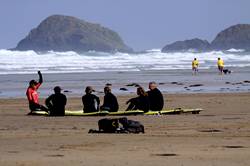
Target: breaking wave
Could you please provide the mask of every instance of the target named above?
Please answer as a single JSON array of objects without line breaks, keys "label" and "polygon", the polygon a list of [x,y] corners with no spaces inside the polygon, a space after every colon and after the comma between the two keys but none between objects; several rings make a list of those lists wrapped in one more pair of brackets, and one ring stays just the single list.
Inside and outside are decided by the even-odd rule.
[{"label": "breaking wave", "polygon": [[250,53],[243,52],[240,50],[229,50],[225,52],[220,51],[216,51],[200,53],[189,52],[171,53],[163,53],[158,49],[149,50],[142,53],[135,53],[131,54],[127,53],[108,53],[91,51],[80,54],[71,51],[67,52],[57,52],[51,51],[44,53],[37,53],[33,51],[14,51],[2,49],[0,52],[0,74],[24,74],[33,73],[39,69],[45,73],[62,73],[85,72],[96,72],[119,71],[134,71],[157,70],[187,69],[190,69],[191,61],[196,57],[200,62],[200,68],[207,69],[216,67],[216,62],[218,57],[223,58],[227,67],[246,67],[250,66]]}]

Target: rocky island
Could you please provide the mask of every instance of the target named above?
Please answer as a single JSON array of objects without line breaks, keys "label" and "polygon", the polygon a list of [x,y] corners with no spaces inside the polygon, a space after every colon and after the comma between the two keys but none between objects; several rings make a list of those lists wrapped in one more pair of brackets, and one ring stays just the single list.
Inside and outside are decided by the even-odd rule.
[{"label": "rocky island", "polygon": [[115,32],[98,24],[91,23],[74,17],[69,16],[57,15],[52,15],[47,18],[40,23],[38,27],[30,31],[30,33],[23,39],[19,42],[17,46],[14,50],[23,50],[46,51],[51,51],[49,50],[58,51],[67,51],[84,52],[92,50],[94,51],[111,52],[117,51],[124,52],[130,52],[133,50],[126,45],[125,45],[123,41],[119,35]]},{"label": "rocky island", "polygon": [[162,52],[172,52],[187,51],[191,50],[200,51],[204,51],[219,50],[224,51],[232,48],[237,49],[242,49],[248,51],[250,50],[250,24],[239,24],[232,26],[220,32],[212,42],[210,43],[205,40],[198,39],[194,39],[182,41],[178,41],[168,45],[162,48]]},{"label": "rocky island", "polygon": [[201,40],[201,39],[196,38],[194,39],[182,41],[178,41],[171,44],[165,46],[162,50],[162,52],[171,52],[180,51],[197,50],[206,51],[210,46],[209,42],[205,40]]}]

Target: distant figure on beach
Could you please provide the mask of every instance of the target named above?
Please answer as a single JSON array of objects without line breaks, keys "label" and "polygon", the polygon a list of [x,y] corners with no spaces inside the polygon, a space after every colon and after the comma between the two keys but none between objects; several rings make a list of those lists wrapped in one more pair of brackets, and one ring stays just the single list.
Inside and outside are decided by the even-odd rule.
[{"label": "distant figure on beach", "polygon": [[158,90],[156,82],[150,82],[149,85],[149,89],[151,89],[147,92],[148,94],[150,105],[150,110],[155,111],[160,111],[162,110],[164,105],[164,101],[163,96],[159,89]]},{"label": "distant figure on beach", "polygon": [[48,111],[48,109],[42,105],[39,104],[39,95],[37,91],[39,87],[40,87],[43,82],[43,79],[42,75],[40,71],[38,71],[39,78],[39,82],[35,81],[36,80],[31,80],[29,83],[29,87],[27,88],[26,95],[29,102],[29,108],[31,112],[34,111]]},{"label": "distant figure on beach", "polygon": [[220,58],[218,58],[217,64],[219,72],[221,73],[219,74],[223,74],[224,65],[224,61]]},{"label": "distant figure on beach", "polygon": [[99,97],[98,97],[95,95],[91,93],[95,91],[93,89],[91,86],[87,86],[85,90],[85,94],[86,93],[83,97],[82,95],[82,102],[84,107],[83,108],[84,113],[98,112],[99,110],[100,101]]},{"label": "distant figure on beach", "polygon": [[128,109],[127,107],[126,111],[133,110],[143,110],[144,112],[148,112],[150,107],[150,103],[149,100],[148,95],[142,87],[138,87],[137,89],[137,93],[138,97],[134,98],[131,99],[126,102],[126,104],[129,104]]},{"label": "distant figure on beach", "polygon": [[191,74],[196,75],[198,73],[198,69],[199,63],[197,59],[198,58],[194,58],[194,60],[192,62],[192,69],[193,73]]},{"label": "distant figure on beach", "polygon": [[65,108],[67,101],[67,99],[65,95],[61,93],[61,88],[60,86],[56,86],[54,89],[54,94],[50,95],[46,100],[45,102],[47,107],[49,108],[50,116],[64,116],[65,114]]},{"label": "distant figure on beach", "polygon": [[104,93],[105,93],[103,105],[99,108],[102,110],[103,110],[111,112],[117,112],[119,108],[118,102],[116,97],[115,95],[111,93],[111,86],[106,86],[104,89]]}]

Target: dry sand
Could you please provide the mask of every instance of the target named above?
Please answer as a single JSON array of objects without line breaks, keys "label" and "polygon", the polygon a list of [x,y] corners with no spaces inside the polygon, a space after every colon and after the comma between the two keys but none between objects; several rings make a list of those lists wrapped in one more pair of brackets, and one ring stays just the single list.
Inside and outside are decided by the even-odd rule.
[{"label": "dry sand", "polygon": [[[26,165],[30,166],[51,165],[55,166],[68,165],[107,165],[111,166],[136,165],[150,165],[195,166],[220,165],[234,166],[249,165],[250,161],[250,93],[228,93],[226,94],[189,94],[167,95],[165,97],[168,108],[179,107],[193,108],[200,107],[206,110],[198,115],[189,114],[185,115],[149,116],[131,116],[128,118],[141,121],[145,126],[146,134],[88,134],[89,128],[97,128],[97,122],[101,117],[54,117],[32,116],[24,116],[28,112],[27,107],[27,103],[25,99],[0,99],[0,165],[6,166],[11,165]],[[71,109],[81,109],[81,103],[79,98],[70,98],[68,108]],[[130,96],[120,96],[118,101],[123,104]],[[125,105],[120,105],[124,109]]]}]

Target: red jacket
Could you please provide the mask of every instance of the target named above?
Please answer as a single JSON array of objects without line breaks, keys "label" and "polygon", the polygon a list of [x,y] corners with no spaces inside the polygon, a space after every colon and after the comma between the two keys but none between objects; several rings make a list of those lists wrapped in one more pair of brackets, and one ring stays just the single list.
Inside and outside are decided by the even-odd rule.
[{"label": "red jacket", "polygon": [[27,89],[26,94],[27,98],[29,102],[39,104],[39,99],[38,101],[39,95],[37,91],[41,84],[42,83],[38,83],[34,88],[30,87]]}]

